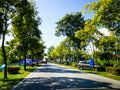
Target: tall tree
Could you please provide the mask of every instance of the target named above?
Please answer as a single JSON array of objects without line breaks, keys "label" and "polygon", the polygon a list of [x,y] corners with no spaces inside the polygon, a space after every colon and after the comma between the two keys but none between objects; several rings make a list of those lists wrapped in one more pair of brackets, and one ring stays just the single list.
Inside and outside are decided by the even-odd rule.
[{"label": "tall tree", "polygon": [[18,13],[12,18],[13,22],[12,27],[12,32],[15,38],[19,38],[18,39],[24,50],[23,51],[24,59],[25,61],[24,66],[24,70],[26,70],[26,57],[29,47],[29,45],[33,39],[39,39],[40,41],[41,37],[41,33],[38,27],[41,23],[41,19],[38,17],[37,16],[37,11],[35,9],[34,5],[30,2],[29,2],[26,0],[22,0],[22,1],[17,4],[16,3],[16,8]]},{"label": "tall tree", "polygon": [[[7,54],[8,54],[8,61],[11,63],[19,62],[17,61],[18,59],[16,58],[20,56],[18,55],[20,52],[18,49],[18,47],[19,43],[17,39],[13,39],[9,42],[7,42],[7,44],[9,51]],[[20,60],[20,59],[19,58],[19,60]]]},{"label": "tall tree", "polygon": [[50,55],[50,53],[54,50],[54,46],[50,46],[48,49],[47,54],[49,60],[53,60],[52,59]]},{"label": "tall tree", "polygon": [[92,2],[88,4],[85,6],[85,10],[87,13],[90,12],[94,12],[94,15],[92,19],[95,23],[97,26],[106,26],[104,27],[109,28],[109,30],[115,31],[116,34],[120,34],[120,29],[119,31],[120,27],[120,17],[119,19],[120,15],[120,0],[100,0],[97,2]]},{"label": "tall tree", "polygon": [[[31,53],[31,55],[32,61],[33,63],[35,58],[41,59],[40,58],[42,59],[44,52],[44,48],[45,48],[43,43],[39,41],[41,40],[34,38],[29,38],[30,42],[28,46],[29,50]],[[32,68],[34,65],[32,62]],[[39,55],[39,56],[38,57],[38,55]]]},{"label": "tall tree", "polygon": [[96,26],[93,21],[89,19],[90,20],[86,20],[85,24],[84,29],[80,30],[77,31],[75,36],[82,41],[81,42],[80,44],[82,49],[85,50],[87,46],[88,47],[89,46],[91,50],[93,57],[94,59],[95,47],[94,43],[95,45],[95,43],[99,38],[102,34],[98,31]]},{"label": "tall tree", "polygon": [[2,48],[3,58],[5,66],[4,75],[4,79],[8,78],[7,77],[7,60],[6,51],[4,46],[5,42],[5,37],[8,32],[8,27],[11,23],[10,24],[11,19],[15,12],[14,4],[15,5],[17,1],[18,0],[1,0],[0,3],[0,37],[2,37]]},{"label": "tall tree", "polygon": [[[120,27],[120,17],[119,19],[120,15],[120,5],[119,7],[120,3],[120,0],[98,0],[98,2],[92,2],[88,4],[85,5],[85,7],[84,11],[88,13],[92,13],[93,15],[92,19],[91,20],[97,28],[102,27],[109,28],[107,29],[115,32],[113,34],[117,35],[115,36],[120,36],[120,29],[119,31]],[[105,41],[104,43],[106,43]]]},{"label": "tall tree", "polygon": [[77,12],[77,13],[66,14],[63,18],[56,23],[57,25],[56,29],[56,33],[54,33],[58,36],[62,35],[66,36],[70,38],[70,40],[74,42],[74,46],[77,47],[81,46],[78,44],[80,44],[80,40],[76,38],[75,37],[76,32],[79,30],[83,29],[84,27],[84,22],[85,22],[83,17],[82,16],[81,12]]}]

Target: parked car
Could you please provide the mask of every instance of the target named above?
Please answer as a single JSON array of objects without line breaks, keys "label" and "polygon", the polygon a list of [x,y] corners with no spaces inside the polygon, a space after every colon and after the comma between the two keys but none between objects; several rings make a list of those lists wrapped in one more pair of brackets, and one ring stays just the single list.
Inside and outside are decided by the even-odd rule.
[{"label": "parked car", "polygon": [[101,69],[101,66],[97,64],[92,65],[94,66],[90,65],[90,63],[86,61],[79,61],[78,66],[79,69],[82,70],[96,70],[97,71],[100,67]]},{"label": "parked car", "polygon": [[45,60],[40,60],[39,63],[43,64],[47,64],[47,61]]}]

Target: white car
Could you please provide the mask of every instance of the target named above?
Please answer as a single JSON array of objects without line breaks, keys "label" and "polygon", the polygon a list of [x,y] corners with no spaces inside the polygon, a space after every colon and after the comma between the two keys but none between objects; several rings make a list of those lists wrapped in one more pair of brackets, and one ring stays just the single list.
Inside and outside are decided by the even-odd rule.
[{"label": "white car", "polygon": [[99,70],[97,69],[101,67],[101,66],[96,64],[95,63],[92,67],[89,62],[85,61],[79,61],[78,66],[79,69],[82,70],[94,70],[92,69],[97,70]]}]

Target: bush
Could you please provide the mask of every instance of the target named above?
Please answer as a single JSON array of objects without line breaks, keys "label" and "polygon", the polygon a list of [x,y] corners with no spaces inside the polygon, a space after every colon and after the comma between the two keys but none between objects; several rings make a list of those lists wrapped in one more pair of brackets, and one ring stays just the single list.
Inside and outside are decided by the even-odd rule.
[{"label": "bush", "polygon": [[7,67],[7,69],[8,73],[13,74],[17,74],[20,69],[20,67],[18,66],[11,66]]},{"label": "bush", "polygon": [[106,67],[106,72],[107,72],[114,75],[120,75],[120,67]]},{"label": "bush", "polygon": [[77,62],[72,62],[72,66],[77,67]]},{"label": "bush", "polygon": [[96,71],[103,71],[104,72],[105,71],[105,67],[101,67],[96,69],[98,70]]},{"label": "bush", "polygon": [[68,62],[64,62],[64,65],[70,65],[70,63]]}]

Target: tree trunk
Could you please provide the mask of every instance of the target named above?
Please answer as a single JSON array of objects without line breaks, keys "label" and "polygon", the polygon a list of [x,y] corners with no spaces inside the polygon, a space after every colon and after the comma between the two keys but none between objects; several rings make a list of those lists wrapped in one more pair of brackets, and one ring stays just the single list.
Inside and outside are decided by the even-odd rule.
[{"label": "tree trunk", "polygon": [[7,30],[8,27],[7,22],[8,20],[7,19],[8,9],[9,7],[7,2],[5,6],[6,6],[4,9],[4,22],[3,27],[4,25],[3,29],[3,33],[2,44],[2,50],[4,62],[5,66],[4,71],[4,79],[7,79],[7,58],[5,49],[4,45],[5,41],[5,37]]},{"label": "tree trunk", "polygon": [[5,66],[4,71],[4,79],[7,79],[7,58],[5,49],[4,45],[5,39],[5,33],[3,31],[4,35],[3,33],[2,44],[2,48],[3,58]]},{"label": "tree trunk", "polygon": [[32,67],[34,67],[34,53],[31,54],[33,54],[32,57]]},{"label": "tree trunk", "polygon": [[26,67],[26,52],[24,55],[24,70],[26,71],[27,70]]},{"label": "tree trunk", "polygon": [[26,60],[27,50],[27,46],[25,40],[24,42],[24,38],[22,42],[23,47],[23,51],[24,61],[24,70],[26,71],[27,70],[26,67]]}]

